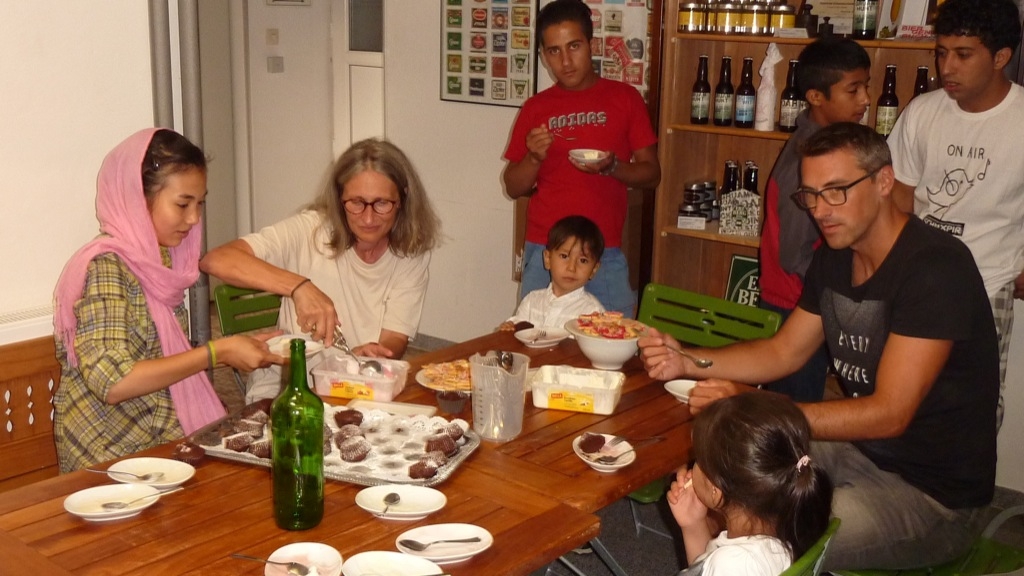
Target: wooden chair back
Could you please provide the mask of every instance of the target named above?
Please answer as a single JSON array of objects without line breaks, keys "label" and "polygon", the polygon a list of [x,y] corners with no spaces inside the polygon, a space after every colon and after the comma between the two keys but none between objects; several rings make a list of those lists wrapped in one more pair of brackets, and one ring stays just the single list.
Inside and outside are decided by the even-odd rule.
[{"label": "wooden chair back", "polygon": [[57,457],[53,436],[53,396],[60,381],[60,366],[56,359],[54,342],[51,336],[0,346],[0,464],[0,492],[58,475]]},{"label": "wooden chair back", "polygon": [[659,284],[652,283],[645,286],[637,319],[642,322],[672,336],[684,344],[705,347],[717,347],[740,341],[771,337],[778,329],[782,320],[778,313],[718,298]]}]

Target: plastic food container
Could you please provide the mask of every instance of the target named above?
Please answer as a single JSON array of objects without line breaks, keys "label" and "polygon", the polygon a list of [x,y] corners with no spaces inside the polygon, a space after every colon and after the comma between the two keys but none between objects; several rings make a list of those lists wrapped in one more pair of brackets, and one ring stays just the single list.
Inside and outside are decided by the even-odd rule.
[{"label": "plastic food container", "polygon": [[319,395],[332,397],[390,402],[404,389],[410,363],[404,361],[381,358],[376,359],[381,363],[384,371],[381,375],[373,376],[358,374],[358,367],[355,361],[350,357],[339,354],[335,355],[328,352],[323,360],[313,371],[315,392]]},{"label": "plastic food container", "polygon": [[625,378],[622,372],[549,365],[540,367],[532,379],[533,404],[537,407],[607,415],[612,414],[620,399]]}]

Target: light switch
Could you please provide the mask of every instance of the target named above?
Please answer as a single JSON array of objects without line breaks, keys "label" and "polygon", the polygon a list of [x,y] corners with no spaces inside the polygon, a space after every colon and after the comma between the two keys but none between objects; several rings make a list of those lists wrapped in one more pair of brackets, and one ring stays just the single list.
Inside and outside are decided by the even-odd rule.
[{"label": "light switch", "polygon": [[280,56],[271,56],[267,58],[267,69],[268,73],[284,73],[284,58]]},{"label": "light switch", "polygon": [[279,29],[275,28],[267,28],[266,31],[266,44],[269,46],[274,46],[279,44]]}]

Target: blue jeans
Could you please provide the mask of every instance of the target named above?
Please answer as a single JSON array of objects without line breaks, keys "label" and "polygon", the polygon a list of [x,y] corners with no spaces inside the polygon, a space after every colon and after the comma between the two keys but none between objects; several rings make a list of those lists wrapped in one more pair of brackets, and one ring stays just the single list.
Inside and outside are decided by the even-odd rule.
[{"label": "blue jeans", "polygon": [[[625,317],[633,318],[635,314],[636,292],[630,287],[628,265],[620,248],[607,248],[602,256],[599,269],[593,278],[586,285],[584,289],[599,300],[606,310],[622,312]],[[546,288],[551,282],[550,273],[544,268],[543,257],[544,245],[526,242],[524,249],[523,271],[521,277],[520,300],[526,295],[533,291]]]},{"label": "blue jeans", "polygon": [[[788,395],[796,402],[814,402],[822,400],[824,393],[829,359],[826,346],[822,345],[808,360],[804,366],[792,374],[770,383],[764,385],[771,390]],[[780,313],[783,324],[793,310],[778,307],[759,299],[759,308]]]},{"label": "blue jeans", "polygon": [[979,534],[985,508],[949,509],[905,481],[897,474],[881,470],[852,444],[844,442],[814,441],[811,447],[812,460],[827,471],[834,485],[832,515],[841,519],[840,528],[831,543],[822,570],[892,569],[913,568],[939,565],[965,553]]}]

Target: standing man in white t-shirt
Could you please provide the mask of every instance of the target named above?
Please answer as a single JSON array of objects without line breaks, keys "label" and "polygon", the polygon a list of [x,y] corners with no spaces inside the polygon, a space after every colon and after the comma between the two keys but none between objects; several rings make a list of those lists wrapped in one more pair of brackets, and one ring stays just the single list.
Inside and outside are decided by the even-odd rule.
[{"label": "standing man in white t-shirt", "polygon": [[[901,209],[914,213],[927,223],[959,238],[969,247],[981,272],[992,307],[999,339],[1001,387],[1005,385],[1006,362],[1013,321],[1013,298],[1024,298],[1024,167],[1020,148],[1024,139],[1024,88],[1009,81],[1004,71],[1021,41],[1021,17],[1013,0],[949,0],[940,5],[934,25],[936,36],[936,59],[942,90],[919,96],[907,105],[888,139],[897,181],[893,194]],[[1002,420],[1003,400],[1000,393],[998,416]]]}]

